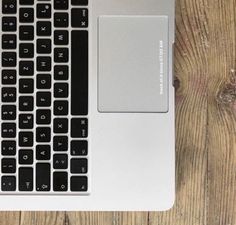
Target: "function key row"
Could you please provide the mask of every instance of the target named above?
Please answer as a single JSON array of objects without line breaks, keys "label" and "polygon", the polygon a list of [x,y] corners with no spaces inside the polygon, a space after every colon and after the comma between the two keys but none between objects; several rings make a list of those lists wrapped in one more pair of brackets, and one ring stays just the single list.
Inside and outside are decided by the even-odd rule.
[{"label": "function key row", "polygon": [[[17,10],[17,0],[2,0],[2,13],[5,14],[15,14]],[[59,10],[67,10],[69,6],[69,0],[54,0],[54,9]],[[71,4],[77,6],[84,6],[88,5],[88,0],[71,0]],[[33,0],[20,0],[20,5],[34,5],[35,1]],[[46,8],[41,6],[41,7],[38,8],[39,12],[43,10],[49,11],[51,9],[47,7]],[[50,2],[50,0],[43,0],[46,1]],[[40,0],[36,1],[38,2],[42,1]],[[46,5],[48,4],[43,4]],[[42,3],[41,5],[43,5]]]}]

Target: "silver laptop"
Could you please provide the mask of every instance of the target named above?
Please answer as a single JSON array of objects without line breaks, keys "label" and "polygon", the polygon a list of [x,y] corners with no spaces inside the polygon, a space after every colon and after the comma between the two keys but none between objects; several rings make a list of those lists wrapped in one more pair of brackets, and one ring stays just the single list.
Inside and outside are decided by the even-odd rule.
[{"label": "silver laptop", "polygon": [[173,206],[175,195],[175,163],[174,94],[172,66],[174,35],[174,0],[2,0],[0,4],[1,74],[0,98],[1,102],[0,178],[0,210],[84,210],[97,211],[128,210],[145,211],[149,210],[160,211],[167,210]]}]

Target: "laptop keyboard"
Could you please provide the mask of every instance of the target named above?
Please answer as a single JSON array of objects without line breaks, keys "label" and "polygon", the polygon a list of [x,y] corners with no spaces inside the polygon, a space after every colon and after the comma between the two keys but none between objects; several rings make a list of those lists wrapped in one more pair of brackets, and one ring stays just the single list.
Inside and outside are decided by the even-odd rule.
[{"label": "laptop keyboard", "polygon": [[88,129],[88,0],[1,0],[1,8],[1,72],[1,129],[0,175],[1,181],[0,194],[22,194],[39,194],[72,193],[83,194],[89,192],[89,184]]}]

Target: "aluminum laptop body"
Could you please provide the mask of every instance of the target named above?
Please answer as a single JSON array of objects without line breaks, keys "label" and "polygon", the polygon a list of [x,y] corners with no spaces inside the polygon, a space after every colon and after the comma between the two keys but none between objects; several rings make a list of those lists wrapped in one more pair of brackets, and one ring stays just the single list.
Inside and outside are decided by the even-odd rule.
[{"label": "aluminum laptop body", "polygon": [[[71,187],[70,177],[74,174],[70,171],[73,158],[70,143],[74,138],[69,136],[68,159],[68,168],[62,171],[68,172],[68,192],[53,191],[53,177],[50,178],[51,188],[47,192],[41,191],[34,186],[32,192],[18,191],[19,179],[19,171],[11,176],[16,176],[16,191],[4,192],[3,181],[0,193],[0,210],[44,210],[113,211],[162,211],[170,209],[174,205],[175,193],[175,110],[173,79],[174,8],[174,0],[89,0],[88,5],[76,6],[69,1],[68,11],[70,24],[71,9],[78,8],[87,9],[81,13],[88,13],[88,27],[80,29],[88,31],[88,112],[86,116],[87,120],[87,151],[86,160],[88,168],[85,174],[81,170],[75,177],[86,177],[87,185],[84,191],[82,186],[75,193]],[[68,28],[62,28],[69,31],[69,72],[75,64],[79,70],[80,58],[71,60],[71,52],[79,46],[80,37],[78,34],[78,43],[74,42],[74,46],[70,41],[72,37],[73,27],[69,24]],[[17,160],[16,172],[20,167],[32,167],[32,171],[36,170],[36,155],[31,166],[18,165],[18,152],[21,147],[16,147],[16,155],[9,157]],[[50,3],[52,8],[52,15],[57,11],[53,9],[55,1],[35,1],[34,5],[29,7],[33,8],[36,16],[38,3]],[[69,120],[68,135],[75,124],[69,109],[67,120]],[[76,83],[76,77],[73,81],[69,74],[68,84],[79,88],[83,88],[80,83]],[[52,149],[51,159],[47,162],[51,168],[51,177],[56,170],[52,165],[54,153]],[[69,91],[68,102],[75,105],[75,99]],[[20,6],[20,0],[17,3],[17,10],[16,17],[19,17],[19,9],[29,6]],[[36,144],[34,143],[31,149],[35,155]],[[52,77],[52,86],[57,82]],[[32,185],[37,185],[34,176]],[[1,12],[1,18],[8,16]],[[1,177],[9,175],[0,172]],[[33,24],[37,26],[37,16]],[[78,93],[78,106],[80,102],[80,97]],[[31,95],[36,98],[36,91]],[[37,37],[33,41],[35,47]],[[17,40],[20,33],[16,32]],[[53,16],[48,20],[53,22]],[[0,159],[6,158],[1,154]],[[53,130],[53,121],[50,126]],[[57,63],[52,62],[52,67]],[[18,65],[15,70],[20,70]],[[74,159],[80,159],[80,155]],[[36,177],[36,172],[32,173]]]}]

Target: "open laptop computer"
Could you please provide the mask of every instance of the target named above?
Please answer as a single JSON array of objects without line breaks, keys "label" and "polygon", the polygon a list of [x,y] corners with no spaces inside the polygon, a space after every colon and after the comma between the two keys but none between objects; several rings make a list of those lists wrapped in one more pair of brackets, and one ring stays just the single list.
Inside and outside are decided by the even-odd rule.
[{"label": "open laptop computer", "polygon": [[174,35],[174,0],[2,0],[0,8],[1,65],[1,88],[0,97],[1,101],[0,182],[0,210],[7,210],[123,210],[167,210],[173,206],[175,193],[175,165],[174,94],[172,66]]}]

